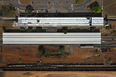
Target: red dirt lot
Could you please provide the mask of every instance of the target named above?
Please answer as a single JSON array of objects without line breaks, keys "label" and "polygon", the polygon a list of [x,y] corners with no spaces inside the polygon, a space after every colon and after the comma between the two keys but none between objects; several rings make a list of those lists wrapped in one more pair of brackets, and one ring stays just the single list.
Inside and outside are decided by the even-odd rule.
[{"label": "red dirt lot", "polygon": [[[99,48],[87,48],[89,49],[85,48],[87,49],[83,48],[84,49],[80,48],[77,48],[79,47],[73,46],[65,47],[65,52],[67,52],[67,49],[73,49],[73,51],[68,58],[49,58],[51,57],[47,58],[46,57],[38,58],[37,59],[38,49],[37,51],[38,47],[39,46],[2,46],[2,53],[1,52],[0,55],[1,53],[3,57],[2,56],[2,61],[3,65],[9,64],[22,63],[35,63],[35,62],[40,60],[41,58],[41,62],[44,63],[103,63],[102,53],[99,52],[101,51],[98,51],[99,53],[94,52]],[[49,48],[55,51],[55,50],[59,50],[58,49],[57,45],[56,47],[50,46],[45,46],[45,48]]]},{"label": "red dirt lot", "polygon": [[[107,52],[103,52],[104,57],[106,62],[107,62],[110,57],[112,61],[111,63],[116,63],[116,48],[110,48],[110,49],[107,49]],[[108,63],[107,64],[108,64]],[[110,63],[109,63],[110,64]]]},{"label": "red dirt lot", "polygon": [[110,21],[110,25],[112,26],[112,29],[101,28],[103,29],[101,31],[102,35],[103,36],[116,36],[116,32],[113,31],[116,31],[116,21]]},{"label": "red dirt lot", "polygon": [[23,4],[27,4],[26,5],[31,3],[33,1],[31,0],[21,0],[19,1]]}]

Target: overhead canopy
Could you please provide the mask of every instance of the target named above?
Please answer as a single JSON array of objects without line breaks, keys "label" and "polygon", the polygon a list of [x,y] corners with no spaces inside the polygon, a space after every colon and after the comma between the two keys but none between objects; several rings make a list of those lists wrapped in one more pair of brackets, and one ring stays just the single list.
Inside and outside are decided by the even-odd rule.
[{"label": "overhead canopy", "polygon": [[104,26],[104,18],[102,17],[92,17],[92,26]]},{"label": "overhead canopy", "polygon": [[29,27],[38,26],[47,27],[56,26],[54,27],[61,26],[59,27],[64,26],[90,26],[90,19],[89,19],[86,17],[18,17],[18,22],[13,26],[22,26],[20,27],[31,26]]},{"label": "overhead canopy", "polygon": [[3,44],[101,44],[101,33],[66,33],[68,34],[60,33],[3,33]]}]

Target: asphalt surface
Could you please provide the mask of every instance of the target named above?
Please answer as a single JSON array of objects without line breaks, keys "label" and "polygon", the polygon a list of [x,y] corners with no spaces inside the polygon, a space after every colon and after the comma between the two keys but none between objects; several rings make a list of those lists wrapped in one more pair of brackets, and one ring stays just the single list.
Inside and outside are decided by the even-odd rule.
[{"label": "asphalt surface", "polygon": [[[37,10],[42,10],[40,9],[46,10],[47,8],[48,11],[55,10],[57,11],[62,10],[66,10],[70,11],[77,10],[83,10],[87,7],[88,3],[92,0],[85,0],[84,3],[83,3],[79,5],[68,4],[64,6],[62,6],[62,9],[60,5],[56,5],[56,2],[52,2],[52,4],[45,3],[45,4],[32,5],[33,8],[37,8]],[[22,10],[25,10],[27,5],[22,4],[18,1],[20,0],[16,0],[17,3],[15,3],[15,0],[7,2],[0,2],[0,4],[11,4]],[[71,0],[71,1],[72,1],[73,0]],[[61,2],[62,2],[62,1],[61,0]],[[49,7],[48,8],[48,6],[49,6]]]},{"label": "asphalt surface", "polygon": [[105,40],[103,41],[108,40],[113,40],[111,41],[116,40],[116,37],[102,37],[102,40]]}]

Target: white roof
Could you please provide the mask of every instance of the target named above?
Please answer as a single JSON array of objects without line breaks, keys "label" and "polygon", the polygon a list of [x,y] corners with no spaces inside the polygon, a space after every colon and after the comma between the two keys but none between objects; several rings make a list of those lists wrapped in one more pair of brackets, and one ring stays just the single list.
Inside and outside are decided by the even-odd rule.
[{"label": "white roof", "polygon": [[84,26],[88,26],[89,27],[91,23],[91,26],[104,26],[104,17],[88,17],[90,18],[84,17],[18,17],[18,23],[14,25],[23,27],[27,26],[34,27],[34,26],[49,27],[53,27],[51,26],[56,27],[61,26],[59,27],[68,26],[81,26],[79,27]]},{"label": "white roof", "polygon": [[68,34],[60,33],[3,33],[3,44],[101,44],[101,33],[66,33]]},{"label": "white roof", "polygon": [[31,23],[29,22],[33,23],[37,23],[37,20],[18,20],[18,23],[21,23],[19,24],[24,23]]},{"label": "white roof", "polygon": [[104,18],[102,17],[92,17],[92,26],[104,26]]},{"label": "white roof", "polygon": [[[90,22],[90,20],[85,17],[18,17],[18,22],[17,26],[46,26],[44,27],[48,26],[46,27],[53,26],[57,26],[55,27],[60,26],[89,26]],[[33,24],[28,23],[30,22]]]}]

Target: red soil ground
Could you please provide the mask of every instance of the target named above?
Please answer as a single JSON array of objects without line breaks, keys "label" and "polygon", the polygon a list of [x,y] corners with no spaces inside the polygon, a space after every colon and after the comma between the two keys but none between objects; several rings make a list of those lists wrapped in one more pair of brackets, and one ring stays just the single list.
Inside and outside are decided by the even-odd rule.
[{"label": "red soil ground", "polygon": [[87,71],[83,72],[79,71],[38,71],[40,72],[36,71],[6,71],[3,73],[5,73],[4,77],[10,77],[8,76],[13,77],[116,77],[116,72],[114,71]]},{"label": "red soil ground", "polygon": [[[2,49],[2,53],[1,52],[0,54],[2,54],[2,57],[3,55],[2,59],[3,65],[9,64],[13,64],[18,63],[20,62],[18,61],[20,57],[23,61],[23,63],[33,63],[40,60],[40,59],[37,58],[37,56],[38,50],[37,52],[38,46],[3,46]],[[90,52],[93,50],[95,51],[96,49],[97,48],[83,49],[73,46],[68,47],[73,49],[73,51],[70,56],[70,57],[63,59],[59,58],[61,59],[57,58],[41,58],[42,63],[103,63],[103,59],[100,52],[100,54],[94,54]],[[47,49],[47,47],[53,50],[58,50],[58,47],[46,46]],[[100,57],[98,58],[93,57],[96,55],[100,55]],[[67,46],[65,49],[66,52],[67,48]]]}]

